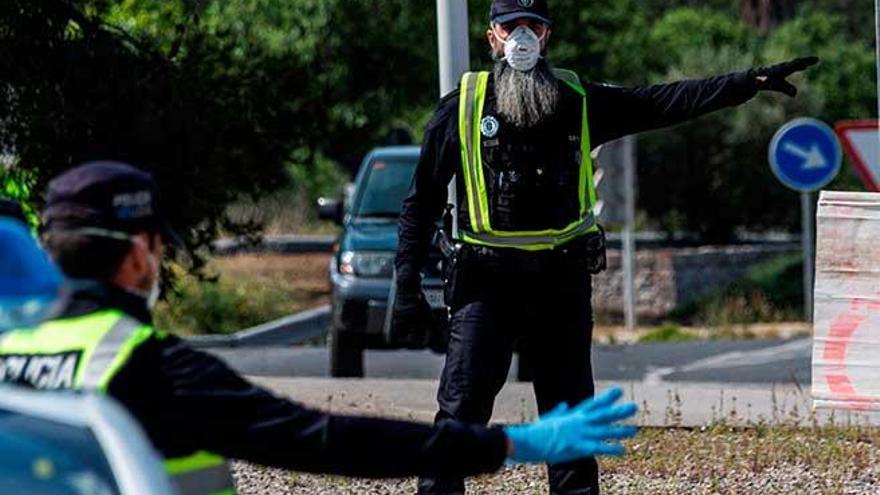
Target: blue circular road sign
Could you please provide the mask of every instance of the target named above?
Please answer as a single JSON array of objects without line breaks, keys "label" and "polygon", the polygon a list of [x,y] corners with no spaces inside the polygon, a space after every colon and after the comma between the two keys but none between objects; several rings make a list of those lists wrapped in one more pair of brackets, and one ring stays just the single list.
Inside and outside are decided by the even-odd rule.
[{"label": "blue circular road sign", "polygon": [[832,128],[818,120],[810,118],[799,118],[789,122],[779,129],[771,142],[769,150],[769,160],[773,172],[782,183],[791,188],[803,192],[810,192],[821,188],[828,184],[838,173],[842,160],[841,146]]}]

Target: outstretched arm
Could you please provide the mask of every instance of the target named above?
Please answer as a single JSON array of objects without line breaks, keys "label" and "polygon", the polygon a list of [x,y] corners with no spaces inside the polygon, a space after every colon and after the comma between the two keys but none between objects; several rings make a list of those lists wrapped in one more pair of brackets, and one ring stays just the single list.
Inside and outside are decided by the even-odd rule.
[{"label": "outstretched arm", "polygon": [[807,57],[768,67],[701,79],[681,81],[667,84],[630,88],[597,84],[588,85],[588,104],[591,135],[591,143],[593,147],[629,134],[670,126],[725,108],[741,104],[749,100],[759,91],[777,91],[793,97],[798,90],[785,79],[795,72],[801,71],[818,62],[817,57]]},{"label": "outstretched arm", "polygon": [[388,419],[329,414],[277,396],[245,380],[215,357],[192,349],[174,336],[152,340],[142,345],[110,384],[109,392],[125,406],[142,425],[148,436],[165,457],[176,457],[204,449],[231,459],[240,459],[267,466],[309,472],[366,477],[397,477],[419,475],[442,476],[466,476],[494,471],[502,465],[510,448],[504,430],[449,422],[434,426]]},{"label": "outstretched arm", "polygon": [[282,398],[251,384],[214,357],[192,349],[175,337],[156,338],[142,345],[110,385],[109,391],[138,419],[152,441],[167,458],[203,450],[268,466],[311,472],[365,477],[444,476],[465,476],[496,471],[506,459],[523,462],[566,462],[586,456],[622,454],[623,449],[616,441],[636,434],[635,427],[617,424],[635,413],[636,404],[617,404],[623,392],[615,388],[571,408],[563,405],[536,422],[503,429],[446,421],[435,426],[380,418],[331,415]]}]

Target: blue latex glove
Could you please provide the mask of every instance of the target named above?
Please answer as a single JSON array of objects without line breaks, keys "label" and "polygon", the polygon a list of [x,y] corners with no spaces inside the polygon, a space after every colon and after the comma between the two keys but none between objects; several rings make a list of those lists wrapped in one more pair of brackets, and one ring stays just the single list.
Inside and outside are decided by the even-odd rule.
[{"label": "blue latex glove", "polygon": [[587,400],[572,408],[563,403],[533,423],[506,427],[505,432],[513,445],[513,452],[509,459],[516,462],[557,464],[573,461],[581,458],[602,455],[621,455],[625,452],[623,446],[616,442],[607,441],[633,437],[637,432],[637,428],[629,425],[615,425],[617,421],[632,417],[638,409],[635,403],[614,404],[624,393],[619,387],[614,387],[595,397]]}]

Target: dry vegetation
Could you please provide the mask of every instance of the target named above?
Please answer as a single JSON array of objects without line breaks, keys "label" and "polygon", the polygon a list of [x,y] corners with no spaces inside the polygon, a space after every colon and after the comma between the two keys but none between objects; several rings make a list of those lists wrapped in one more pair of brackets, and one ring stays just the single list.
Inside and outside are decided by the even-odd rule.
[{"label": "dry vegetation", "polygon": [[221,277],[229,281],[247,281],[276,288],[287,293],[295,300],[304,300],[304,304],[319,304],[326,302],[329,291],[328,270],[330,255],[325,253],[314,253],[310,254],[286,255],[275,254],[241,255],[215,258],[212,264]]},{"label": "dry vegetation", "polygon": [[[880,431],[871,428],[853,427],[798,428],[757,426],[749,429],[734,429],[719,425],[700,429],[645,429],[634,439],[627,443],[630,454],[626,458],[602,460],[602,485],[605,494],[651,494],[674,495],[691,494],[784,495],[807,494],[880,494]],[[238,464],[236,474],[241,494],[410,494],[415,492],[415,480],[366,480],[290,473]],[[506,468],[496,475],[479,477],[469,480],[469,494],[543,494],[547,492],[543,466],[516,466]]]},{"label": "dry vegetation", "polygon": [[[169,297],[169,302],[159,307],[159,320],[162,326],[183,334],[222,333],[234,331],[328,303],[330,290],[327,271],[330,255],[326,253],[305,254],[248,254],[217,257],[209,264],[208,273],[219,277],[217,284],[199,283],[184,277],[178,287],[178,293]],[[809,325],[799,322],[784,322],[741,324],[731,324],[719,329],[703,326],[687,326],[670,323],[658,326],[644,326],[631,331],[619,326],[604,324],[600,319],[594,331],[594,342],[611,344],[644,341],[669,341],[725,339],[784,338],[809,335]]]},{"label": "dry vegetation", "polygon": [[217,282],[200,282],[191,277],[181,275],[173,292],[157,309],[157,321],[160,327],[179,334],[225,333],[234,332],[324,304],[329,303],[329,283],[328,276],[329,254],[280,255],[276,254],[242,255],[215,258],[208,266],[207,273],[217,277]]}]

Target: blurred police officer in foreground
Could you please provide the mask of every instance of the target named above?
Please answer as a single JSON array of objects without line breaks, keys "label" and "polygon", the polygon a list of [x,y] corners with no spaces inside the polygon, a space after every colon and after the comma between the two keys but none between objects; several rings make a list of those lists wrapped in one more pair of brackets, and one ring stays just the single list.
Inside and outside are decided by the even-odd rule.
[{"label": "blurred police officer in foreground", "polygon": [[[128,165],[114,162],[94,162],[71,170],[50,183],[44,215],[43,243],[75,288],[56,318],[30,328],[15,330],[0,336],[0,381],[52,390],[67,389],[96,391],[109,394],[122,403],[138,421],[166,461],[167,468],[184,494],[233,493],[232,481],[224,458],[236,458],[280,468],[355,476],[394,477],[420,475],[459,476],[496,471],[504,461],[537,462],[565,461],[589,455],[622,453],[622,446],[613,441],[634,435],[635,427],[613,424],[634,414],[635,404],[614,405],[622,392],[613,388],[600,397],[570,407],[564,403],[534,423],[503,428],[488,428],[452,422],[435,427],[391,420],[328,415],[279,398],[251,384],[211,356],[191,349],[182,340],[153,328],[150,311],[158,298],[163,244],[175,237],[164,221],[156,197],[156,186],[149,175]],[[23,226],[0,223],[0,249],[9,263],[0,263],[0,314],[15,314],[16,293],[41,285],[53,269],[18,271],[16,263],[32,267],[48,264]]]},{"label": "blurred police officer in foreground", "polygon": [[0,332],[19,327],[27,327],[37,324],[54,315],[60,308],[59,301],[64,291],[63,276],[36,243],[24,222],[24,218],[13,215],[7,216],[0,209],[0,279]]},{"label": "blurred police officer in foreground", "polygon": [[[494,0],[491,7],[488,40],[496,64],[492,71],[465,73],[459,89],[445,96],[427,127],[411,194],[405,201],[400,221],[399,249],[396,264],[398,287],[392,324],[403,334],[416,334],[430,324],[429,307],[421,291],[421,273],[436,222],[447,205],[447,185],[455,175],[458,204],[448,206],[441,246],[446,255],[446,301],[451,311],[449,343],[438,395],[438,425],[447,419],[484,423],[491,417],[494,398],[506,380],[515,339],[522,338],[533,359],[535,392],[540,412],[561,401],[577,402],[594,394],[590,358],[592,322],[591,275],[605,269],[604,235],[593,214],[596,198],[589,152],[598,145],[628,134],[671,125],[747,101],[762,89],[794,95],[797,90],[784,78],[817,62],[815,58],[800,59],[776,66],[708,78],[640,88],[624,88],[582,81],[574,72],[554,68],[546,57],[552,28],[547,0]],[[553,493],[598,494],[598,468],[594,459],[550,467],[550,481]],[[423,480],[419,486],[422,493],[462,493],[462,479]]]}]

